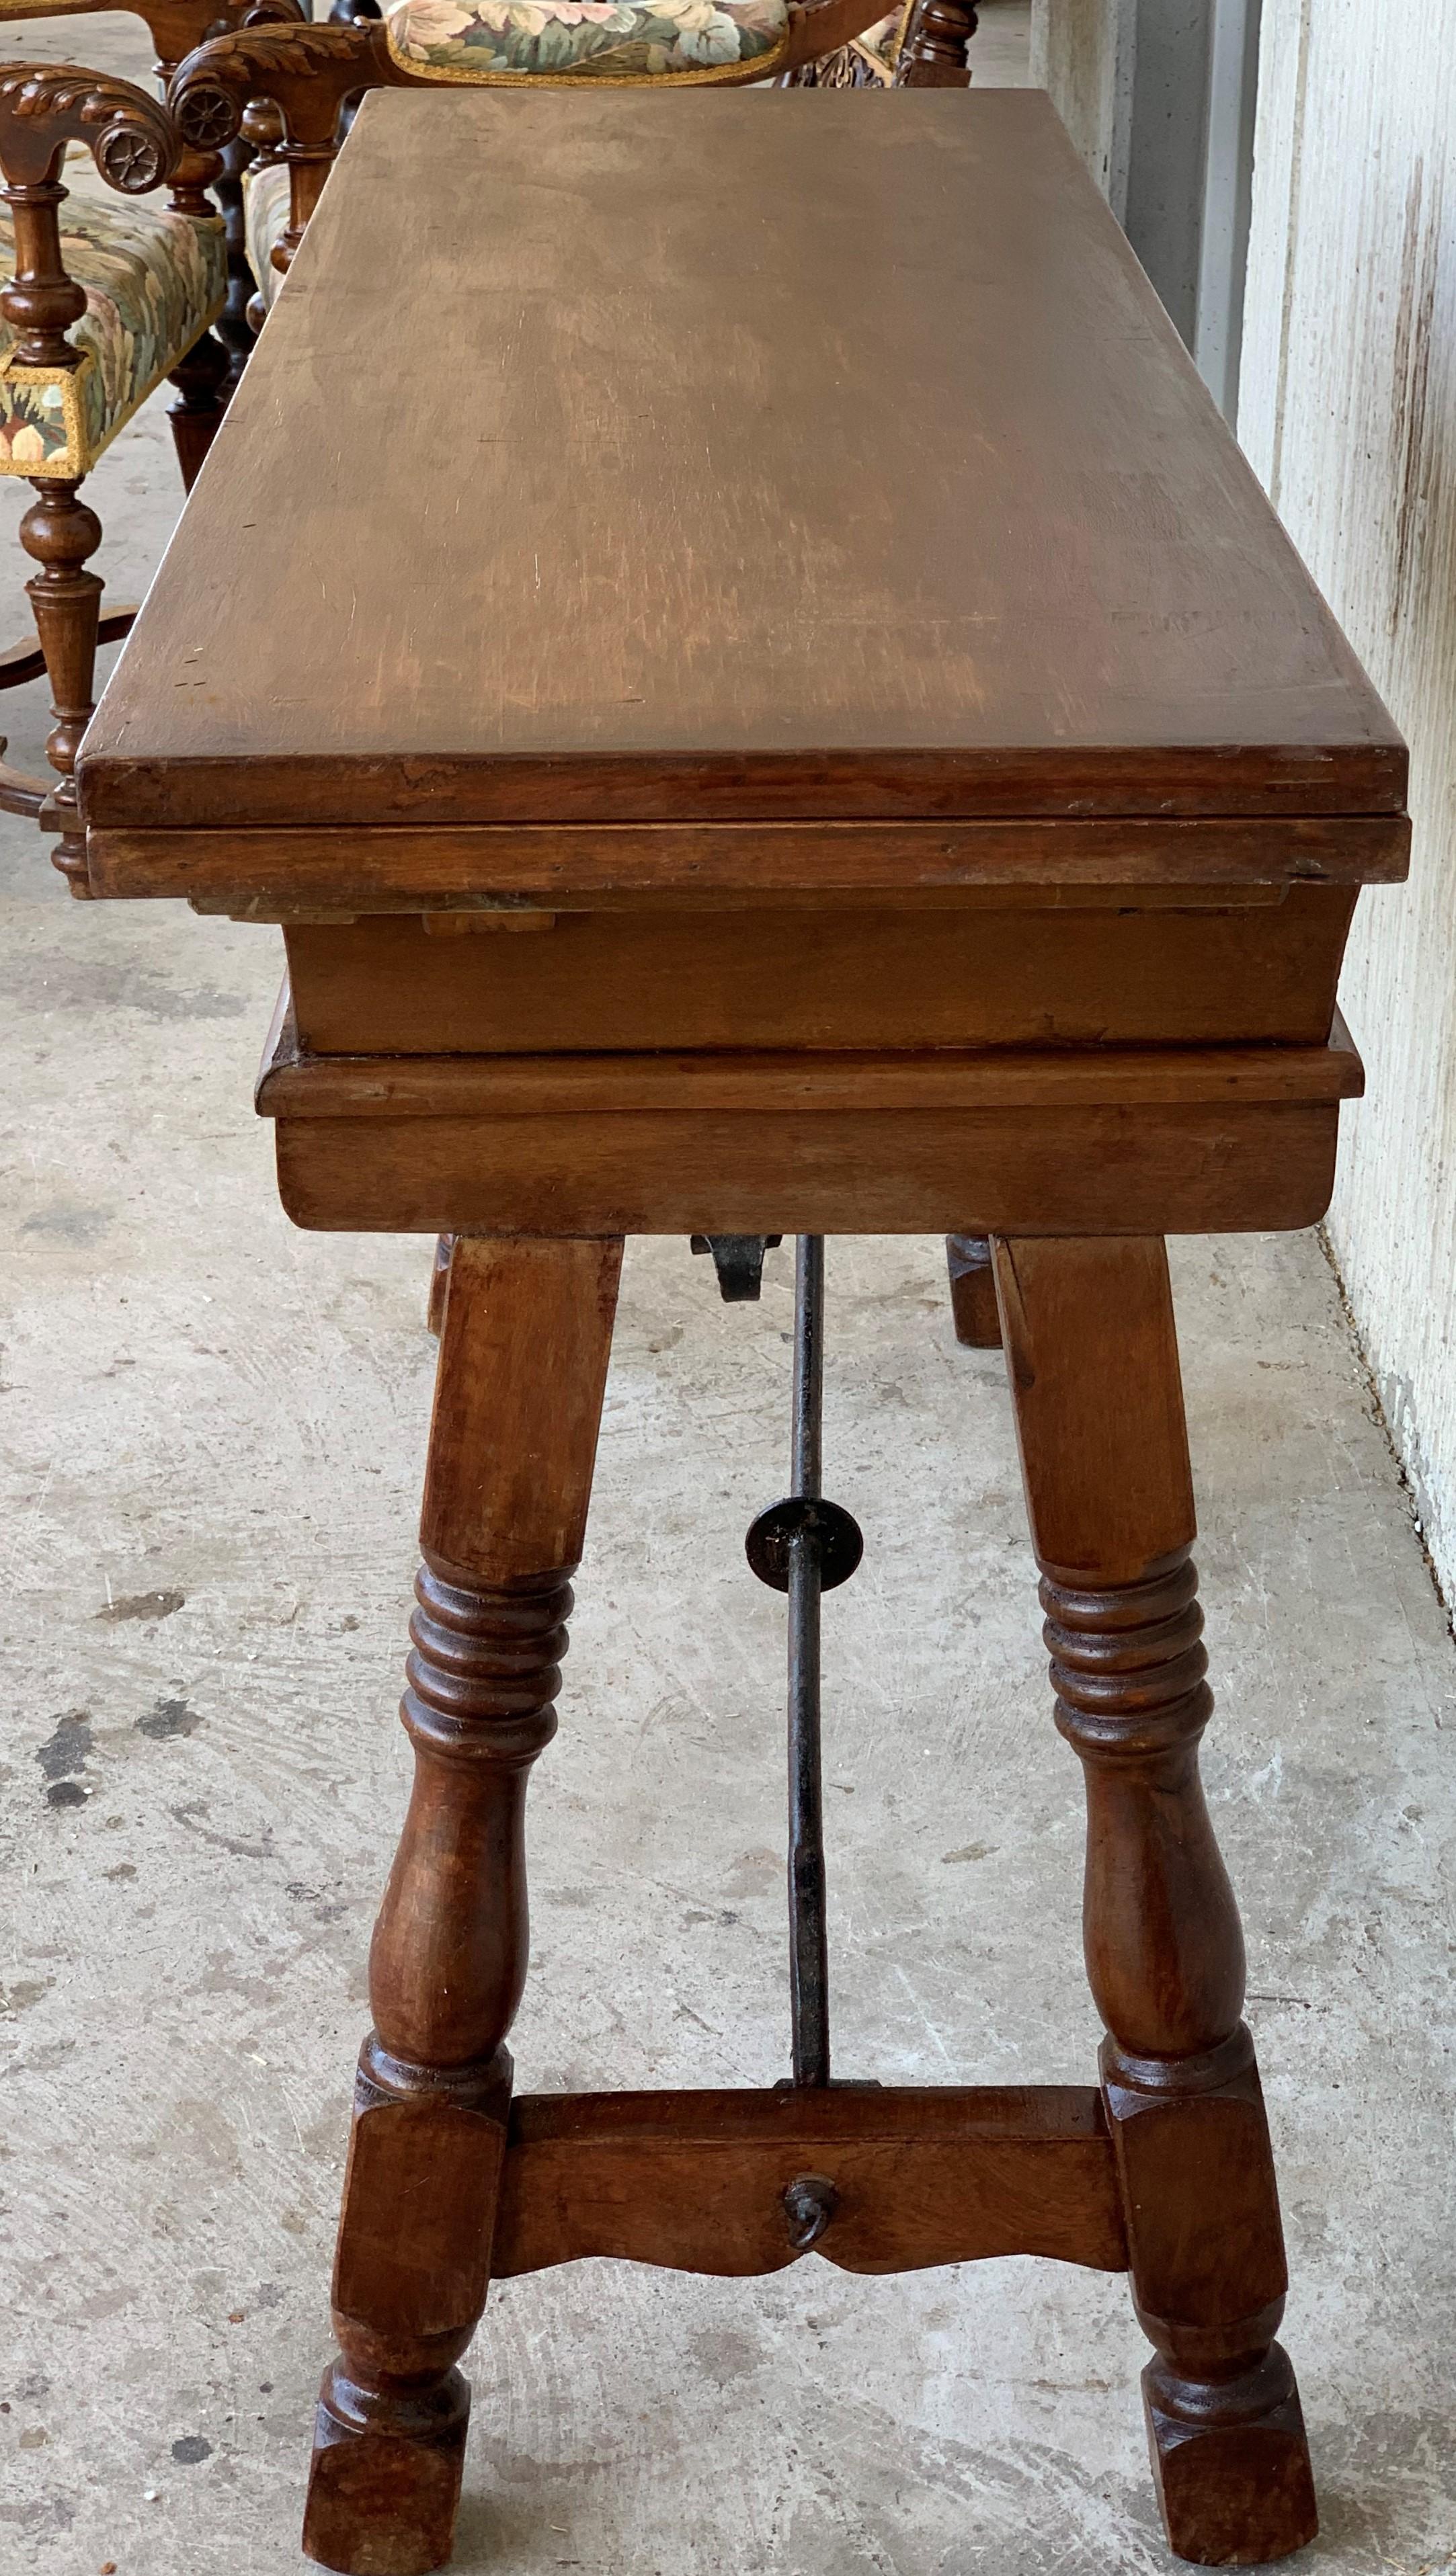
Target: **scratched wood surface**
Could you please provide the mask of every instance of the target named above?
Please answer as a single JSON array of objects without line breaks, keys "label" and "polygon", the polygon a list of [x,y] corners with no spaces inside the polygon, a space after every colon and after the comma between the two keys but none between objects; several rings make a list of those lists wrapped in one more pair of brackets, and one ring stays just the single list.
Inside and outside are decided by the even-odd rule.
[{"label": "scratched wood surface", "polygon": [[650,96],[370,96],[86,747],[86,812],[94,824],[150,827],[810,815],[1392,812],[1404,793],[1400,743],[1223,427],[1046,101],[1034,92]]}]

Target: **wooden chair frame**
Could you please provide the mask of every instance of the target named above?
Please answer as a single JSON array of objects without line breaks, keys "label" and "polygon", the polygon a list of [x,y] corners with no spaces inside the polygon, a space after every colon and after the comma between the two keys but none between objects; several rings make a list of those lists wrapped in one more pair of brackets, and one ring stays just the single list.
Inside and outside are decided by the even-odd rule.
[{"label": "wooden chair frame", "polygon": [[[160,104],[129,83],[75,64],[19,64],[0,72],[0,188],[16,219],[15,274],[0,291],[0,309],[18,332],[27,363],[74,369],[81,356],[67,335],[86,307],[84,293],[64,269],[58,210],[68,194],[59,177],[67,143],[85,142],[103,178],[122,194],[146,193],[170,179],[169,211],[199,219],[223,214],[228,246],[229,291],[226,309],[171,374],[177,396],[168,413],[185,491],[191,488],[255,337],[245,315],[253,284],[242,245],[241,171],[250,154],[242,142],[223,155],[187,145]],[[61,835],[55,862],[77,896],[87,892],[70,779],[77,747],[92,709],[96,650],[125,636],[137,611],[130,603],[100,614],[101,579],[84,568],[101,541],[101,522],[78,494],[81,479],[32,478],[38,497],[21,522],[21,542],[39,568],[27,586],[38,633],[0,654],[0,691],[50,675],[55,723],[46,748],[58,779],[35,779],[4,763],[0,737],[0,809],[31,817]],[[145,21],[157,51],[156,74],[164,86],[182,58],[219,24],[301,19],[298,0],[130,0],[130,12]],[[37,15],[93,16],[106,0],[73,2]]]},{"label": "wooden chair frame", "polygon": [[[248,25],[205,42],[182,63],[169,88],[169,102],[185,139],[196,152],[220,153],[232,147],[264,102],[277,118],[277,138],[268,145],[290,174],[290,225],[272,254],[276,268],[286,274],[339,148],[345,113],[370,89],[386,87],[443,89],[455,86],[409,70],[392,55],[382,22],[360,19],[345,25]],[[970,80],[966,51],[978,25],[974,0],[916,0],[896,77],[905,86],[965,86]],[[774,67],[774,77],[791,82],[803,68],[841,48],[884,14],[876,0],[789,0],[789,49]],[[752,85],[764,77],[761,64],[751,63],[725,74],[722,85]]]}]

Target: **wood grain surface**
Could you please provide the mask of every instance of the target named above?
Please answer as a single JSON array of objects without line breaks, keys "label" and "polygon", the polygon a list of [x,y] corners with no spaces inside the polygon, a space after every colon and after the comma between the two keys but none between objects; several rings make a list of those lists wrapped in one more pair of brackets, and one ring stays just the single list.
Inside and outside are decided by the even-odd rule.
[{"label": "wood grain surface", "polygon": [[1399,739],[1291,549],[1045,99],[1030,91],[517,96],[443,91],[368,98],[96,721],[82,760],[87,821],[132,828],[833,817],[1393,814],[1406,771]]},{"label": "wood grain surface", "polygon": [[926,1053],[739,1050],[422,1055],[314,1055],[302,1048],[284,982],[254,1093],[259,1114],[280,1119],[506,1118],[576,1113],[608,1116],[637,1111],[768,1113],[802,1110],[1033,1109],[1309,1102],[1332,1103],[1362,1095],[1362,1062],[1337,1011],[1330,1041],[1320,1045],[939,1049]]},{"label": "wood grain surface", "polygon": [[581,1556],[622,1258],[621,1243],[539,1241],[506,1245],[469,1242],[455,1247],[447,1289],[421,1521],[421,1547],[431,1567],[452,1579],[505,1588],[539,1579],[543,1568],[564,1581]]},{"label": "wood grain surface", "polygon": [[814,2251],[844,2270],[875,2274],[1014,2253],[1032,2253],[1109,2270],[1125,2268],[1126,2248],[1108,2130],[1095,2089],[1071,2087],[899,2089],[871,2086],[836,2089],[522,2097],[513,2106],[491,2268],[499,2279],[589,2255],[612,2255],[725,2276],[767,2273],[800,2259],[786,2229],[783,2190],[808,2169],[833,2183],[838,2205]]},{"label": "wood grain surface", "polygon": [[[285,934],[300,1040],[314,1054],[575,1054],[590,1050],[906,1049],[1147,1046],[1270,1040],[1320,1046],[1328,1035],[1354,889],[1296,886],[1277,907],[1019,909],[1009,894],[1002,910],[558,914],[551,929],[526,937],[426,935],[417,918],[366,919],[349,928],[291,926]],[[470,923],[470,913],[434,917]]]},{"label": "wood grain surface", "polygon": [[[426,830],[405,826],[217,829],[92,827],[86,848],[91,892],[103,896],[186,896],[202,908],[257,919],[412,912],[433,904],[491,907],[534,904],[569,909],[729,908],[739,904],[822,909],[842,902],[971,907],[1011,886],[1035,899],[1152,901],[1163,888],[1178,900],[1216,900],[1221,888],[1240,894],[1302,881],[1352,885],[1402,881],[1409,867],[1410,823],[1402,812],[1154,816],[1135,812],[1120,820],[1044,816],[1018,819],[869,822],[448,824]],[[649,810],[661,782],[660,763],[638,763],[639,799]],[[1126,801],[1169,796],[1165,772],[1150,789],[1129,775]],[[728,801],[700,769],[704,804]],[[270,775],[248,793],[272,797],[282,782]],[[799,783],[807,798],[816,770],[806,762]],[[760,763],[751,784],[755,803],[764,793]],[[563,802],[577,788],[562,774]]]},{"label": "wood grain surface", "polygon": [[[1363,1089],[1361,1061],[1337,1013],[1328,1045],[989,1048],[824,1052],[787,1050],[497,1055],[310,1055],[300,1048],[285,981],[264,1055],[256,1106],[275,1121],[280,1194],[288,1214],[304,1228],[595,1236],[737,1230],[748,1232],[1135,1233],[1289,1228],[1315,1222],[1329,1202],[1339,1104]],[[551,948],[553,934],[509,949]]]},{"label": "wood grain surface", "polygon": [[1294,1229],[1317,1222],[1328,1206],[1334,1172],[1338,1103],[1229,1103],[977,1110],[656,1111],[602,1114],[280,1118],[275,1129],[280,1197],[291,1220],[306,1229],[569,1236],[723,1232],[1104,1234]]}]

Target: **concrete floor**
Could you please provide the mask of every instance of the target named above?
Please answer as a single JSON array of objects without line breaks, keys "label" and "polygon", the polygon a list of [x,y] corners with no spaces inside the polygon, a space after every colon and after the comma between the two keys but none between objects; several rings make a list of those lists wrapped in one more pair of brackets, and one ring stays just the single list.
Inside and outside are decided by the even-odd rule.
[{"label": "concrete floor", "polygon": [[[226,2576],[293,2570],[313,2386],[329,2350],[326,2291],[369,1923],[402,1807],[406,1748],[394,1721],[433,1350],[421,1327],[426,1245],[291,1233],[248,1091],[280,967],[278,936],[164,908],[71,906],[27,826],[0,834],[5,1014],[0,1469],[9,1564],[0,1632],[12,1710],[0,1776],[5,1842],[0,2570]],[[1456,1656],[1315,1239],[1184,1242],[1176,1254],[1218,1710],[1205,1767],[1241,1899],[1295,2280],[1285,2336],[1301,2376],[1325,2512],[1322,2576],[1411,2576],[1456,2564],[1451,1854]],[[1121,2283],[1021,2261],[874,2283],[810,2261],[764,2284],[711,2283],[596,2263],[506,2287],[479,2342],[460,2570],[610,2576],[1088,2576],[1166,2568],[1141,2447],[1135,2379],[1144,2353]],[[534,1970],[515,2045],[525,2087],[771,2082],[785,2066],[780,1607],[745,1571],[742,1529],[784,1480],[790,1302],[783,1254],[759,1309],[723,1309],[683,1242],[632,1245],[560,1733],[533,1786]],[[1052,1729],[1000,1358],[953,1347],[936,1244],[875,1239],[830,1247],[829,1485],[865,1525],[865,1568],[826,1611],[828,1807],[839,2067],[907,2082],[1087,2078],[1097,2035],[1078,1959],[1079,1773]],[[126,434],[93,481],[117,592],[145,580],[177,507],[168,440],[155,411]],[[34,691],[3,710],[19,752],[37,757],[44,712]],[[12,485],[2,492],[9,629],[19,618]]]}]

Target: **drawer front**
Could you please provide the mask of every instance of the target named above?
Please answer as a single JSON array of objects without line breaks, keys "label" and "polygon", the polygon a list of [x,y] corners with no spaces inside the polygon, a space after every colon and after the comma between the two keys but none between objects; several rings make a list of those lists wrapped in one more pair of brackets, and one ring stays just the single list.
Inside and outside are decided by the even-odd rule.
[{"label": "drawer front", "polygon": [[313,1054],[521,1053],[710,1048],[881,1048],[986,1045],[1322,1041],[1328,1033],[1355,888],[1294,884],[1276,902],[1167,904],[1166,895],[1074,908],[1029,898],[1015,908],[826,912],[564,913],[539,917],[525,936],[468,915],[469,933],[442,937],[416,916],[381,916],[346,925],[288,927],[286,937],[300,1044]]}]

